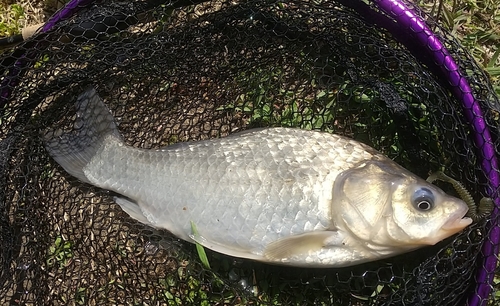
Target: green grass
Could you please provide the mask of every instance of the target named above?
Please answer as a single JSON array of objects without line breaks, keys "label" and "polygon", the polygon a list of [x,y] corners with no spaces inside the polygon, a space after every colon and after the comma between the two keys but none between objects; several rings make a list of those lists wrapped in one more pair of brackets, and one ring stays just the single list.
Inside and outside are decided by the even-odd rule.
[{"label": "green grass", "polygon": [[50,246],[48,252],[46,262],[49,267],[57,265],[62,269],[71,263],[71,259],[73,258],[73,249],[72,251],[73,243],[70,241],[66,240],[61,236],[57,236],[52,246]]},{"label": "green grass", "polygon": [[16,4],[5,6],[0,6],[0,37],[5,37],[10,36],[21,33],[21,30],[24,26],[25,12],[23,6]]},{"label": "green grass", "polygon": [[415,1],[427,12],[437,20],[443,27],[451,32],[460,42],[465,47],[471,52],[475,59],[490,76],[497,95],[500,95],[500,0],[441,0],[437,2],[428,0]]}]

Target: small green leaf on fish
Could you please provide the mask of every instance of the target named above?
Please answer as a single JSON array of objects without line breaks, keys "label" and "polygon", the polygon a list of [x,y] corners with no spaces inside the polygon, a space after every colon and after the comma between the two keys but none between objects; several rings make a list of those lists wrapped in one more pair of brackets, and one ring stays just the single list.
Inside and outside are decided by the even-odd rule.
[{"label": "small green leaf on fish", "polygon": [[[196,247],[199,258],[203,266],[207,269],[211,269],[210,266],[206,253],[203,246],[197,242],[195,242]],[[192,220],[191,223],[191,227],[192,233],[195,237],[199,237],[199,234],[197,230],[196,226]]]}]

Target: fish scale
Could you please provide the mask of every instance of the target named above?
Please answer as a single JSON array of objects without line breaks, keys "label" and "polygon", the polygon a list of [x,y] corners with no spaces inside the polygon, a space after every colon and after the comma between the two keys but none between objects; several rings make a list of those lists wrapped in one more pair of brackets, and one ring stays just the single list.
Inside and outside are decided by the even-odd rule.
[{"label": "fish scale", "polygon": [[[124,144],[111,114],[94,89],[89,89],[77,98],[77,120],[74,130],[69,132],[48,132],[45,138],[47,151],[66,171],[83,181],[120,194],[114,199],[130,216],[148,225],[169,230],[178,237],[225,254],[267,262],[300,266],[347,266],[390,256],[435,243],[455,233],[471,223],[469,218],[463,218],[468,209],[463,201],[449,196],[439,189],[417,177],[371,147],[346,137],[329,133],[289,128],[265,128],[236,133],[224,138],[174,144],[158,150],[147,150],[128,146]],[[431,211],[421,211],[417,204],[425,200],[433,203]],[[197,234],[191,232],[191,223],[196,224]]]},{"label": "fish scale", "polygon": [[[157,217],[150,220],[151,225],[161,226],[161,220],[183,220],[183,232],[190,228],[190,221],[196,222],[199,232],[204,233],[203,228],[227,223],[226,219],[237,223],[246,224],[247,231],[240,231],[234,239],[249,240],[253,231],[258,223],[272,225],[274,221],[289,219],[304,223],[329,224],[329,215],[316,209],[302,220],[295,219],[300,209],[312,202],[318,202],[318,197],[312,190],[320,188],[323,180],[332,170],[323,160],[319,165],[309,152],[302,151],[296,160],[285,161],[276,153],[274,159],[270,159],[269,148],[277,147],[263,142],[256,146],[252,143],[245,145],[245,138],[237,135],[216,146],[212,141],[199,142],[170,149],[168,147],[157,151],[151,151],[113,146],[97,154],[85,168],[85,173],[93,173],[91,183],[135,199],[144,199],[144,202],[155,203],[149,206],[152,215]],[[270,141],[283,143],[287,134],[280,135],[280,129],[275,129]],[[281,235],[292,232],[292,227],[297,231],[297,224],[291,224],[282,228]],[[211,171],[208,160],[215,157],[218,171]],[[141,186],[148,186],[159,193],[149,192],[138,187],[139,181]],[[257,137],[265,139],[269,131],[263,129]],[[163,199],[169,203],[170,211],[163,211]],[[107,166],[102,164],[101,160],[114,160]],[[225,231],[213,235],[234,235]],[[114,183],[109,185],[100,183],[109,181],[114,178]],[[210,219],[202,222],[197,216]],[[255,141],[254,133],[247,137]],[[261,236],[265,233],[255,232],[255,236]],[[307,131],[296,130],[305,136]],[[164,190],[172,191],[165,196]],[[214,217],[220,221],[210,222]],[[321,180],[310,180],[314,176]],[[308,140],[304,137],[303,141],[306,145]],[[259,216],[256,218],[247,218],[247,216]],[[297,167],[289,167],[292,162]],[[205,202],[206,206],[196,204]],[[215,213],[207,212],[207,208]],[[268,205],[273,202],[278,205]],[[217,210],[225,213],[218,214]],[[228,154],[227,150],[234,153]]]}]

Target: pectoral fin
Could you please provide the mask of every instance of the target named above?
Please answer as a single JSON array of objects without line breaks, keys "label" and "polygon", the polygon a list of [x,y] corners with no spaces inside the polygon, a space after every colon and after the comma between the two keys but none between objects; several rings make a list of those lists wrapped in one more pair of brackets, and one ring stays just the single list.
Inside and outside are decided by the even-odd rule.
[{"label": "pectoral fin", "polygon": [[264,257],[271,261],[277,261],[284,262],[293,257],[295,257],[321,251],[324,248],[328,246],[342,245],[342,238],[337,231],[334,230],[330,231],[317,231],[284,238],[271,243],[264,249]]}]

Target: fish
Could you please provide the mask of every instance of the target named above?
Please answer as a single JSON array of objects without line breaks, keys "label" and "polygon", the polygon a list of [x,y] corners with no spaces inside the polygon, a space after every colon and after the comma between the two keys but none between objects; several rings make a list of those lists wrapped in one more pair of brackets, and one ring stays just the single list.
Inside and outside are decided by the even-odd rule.
[{"label": "fish", "polygon": [[[77,114],[73,129],[68,131],[54,130],[46,131],[43,138],[47,152],[67,173],[83,182],[111,191],[115,194],[114,201],[132,218],[151,227],[167,230],[179,238],[226,255],[273,264],[316,268],[352,266],[393,256],[437,243],[461,231],[473,221],[465,216],[469,208],[463,201],[448,194],[410,172],[372,147],[347,137],[322,131],[280,127],[258,128],[230,134],[225,137],[196,141],[180,142],[157,149],[135,148],[125,143],[112,114],[94,88],[90,87],[77,97],[75,105]],[[197,231],[193,233],[192,225],[196,225]]]}]

